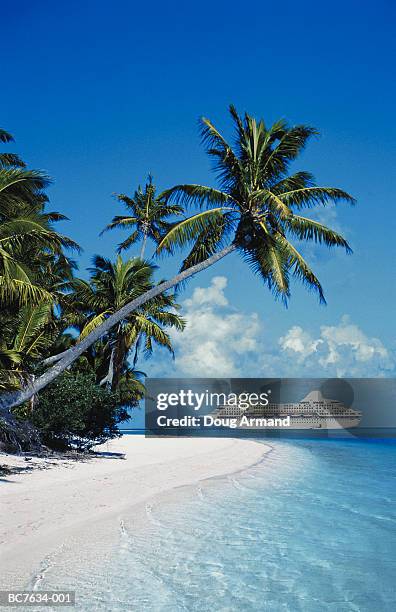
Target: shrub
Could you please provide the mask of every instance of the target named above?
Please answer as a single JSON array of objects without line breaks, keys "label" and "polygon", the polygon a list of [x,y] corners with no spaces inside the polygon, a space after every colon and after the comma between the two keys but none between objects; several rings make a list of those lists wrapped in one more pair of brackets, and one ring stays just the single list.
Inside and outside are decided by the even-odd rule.
[{"label": "shrub", "polygon": [[92,374],[77,372],[66,372],[41,392],[29,419],[40,430],[44,444],[56,449],[75,448],[84,450],[120,435],[118,424],[130,418],[128,413],[121,403],[119,394],[107,390],[97,385]]}]

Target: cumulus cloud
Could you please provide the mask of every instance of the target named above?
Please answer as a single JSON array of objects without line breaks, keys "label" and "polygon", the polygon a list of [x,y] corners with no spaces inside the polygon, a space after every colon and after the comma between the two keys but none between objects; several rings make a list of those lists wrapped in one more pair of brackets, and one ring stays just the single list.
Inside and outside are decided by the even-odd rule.
[{"label": "cumulus cloud", "polygon": [[194,291],[191,298],[184,301],[183,306],[183,316],[187,322],[184,332],[180,333],[176,332],[171,335],[176,351],[176,365],[179,372],[184,375],[193,376],[235,376],[242,375],[243,363],[246,356],[259,350],[258,340],[261,325],[257,313],[247,314],[233,310],[224,293],[227,286],[227,278],[222,276],[215,276],[207,288],[197,287]]},{"label": "cumulus cloud", "polygon": [[[178,376],[207,377],[273,377],[319,377],[328,376],[350,377],[389,376],[394,375],[396,367],[395,357],[380,339],[368,335],[345,314],[337,324],[322,326],[316,331],[300,325],[293,325],[277,338],[270,337],[269,328],[256,312],[245,312],[235,309],[227,296],[227,277],[215,276],[207,287],[195,287],[191,297],[182,302],[182,314],[188,323],[184,332],[171,331],[171,336],[176,356],[172,374]],[[150,368],[150,375],[170,376],[170,360],[157,360]]]},{"label": "cumulus cloud", "polygon": [[211,307],[218,306],[228,306],[228,300],[223,293],[227,286],[227,278],[223,276],[217,276],[212,278],[210,286],[205,288],[199,287],[195,288],[193,294],[192,298],[184,301],[184,307],[188,309],[195,309],[204,305],[207,304]]},{"label": "cumulus cloud", "polygon": [[281,337],[279,341],[281,348],[285,351],[289,350],[297,354],[300,360],[304,360],[309,355],[316,351],[321,340],[314,340],[308,332],[304,331],[302,327],[298,326],[293,326],[288,331],[285,336]]},{"label": "cumulus cloud", "polygon": [[352,323],[348,315],[344,315],[338,325],[321,327],[319,335],[315,338],[301,327],[297,326],[292,327],[279,341],[281,352],[292,360],[294,364],[294,369],[309,371],[316,369],[320,374],[324,373],[339,376],[378,376],[390,374],[395,369],[395,363],[389,351],[378,338],[368,337],[357,325]]}]

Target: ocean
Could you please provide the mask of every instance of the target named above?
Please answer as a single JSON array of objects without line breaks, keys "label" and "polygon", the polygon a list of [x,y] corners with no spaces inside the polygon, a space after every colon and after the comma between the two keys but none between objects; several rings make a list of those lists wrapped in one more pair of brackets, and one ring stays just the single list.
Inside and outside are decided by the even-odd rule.
[{"label": "ocean", "polygon": [[124,610],[177,612],[186,611],[262,611],[318,612],[325,611],[394,612],[396,605],[396,447],[395,441],[367,440],[308,440],[270,441],[272,449],[259,464],[245,471],[226,477],[207,480],[194,487],[183,487],[156,499],[150,504],[132,510],[121,524],[118,545],[101,562],[99,549],[96,565],[76,574],[49,576],[41,588],[76,588],[78,610]]}]

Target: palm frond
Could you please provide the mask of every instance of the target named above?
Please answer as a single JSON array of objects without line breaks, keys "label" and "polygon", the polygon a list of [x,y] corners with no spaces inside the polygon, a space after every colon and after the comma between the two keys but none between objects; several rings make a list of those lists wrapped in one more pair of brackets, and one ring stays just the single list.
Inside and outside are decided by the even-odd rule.
[{"label": "palm frond", "polygon": [[78,339],[80,341],[82,340],[97,327],[104,322],[107,317],[112,313],[108,310],[95,315],[92,319],[86,323],[81,332]]},{"label": "palm frond", "polygon": [[126,250],[132,246],[132,245],[137,243],[141,237],[140,231],[136,230],[137,231],[133,231],[131,235],[125,240],[120,243],[117,248],[117,253],[121,253],[122,251]]},{"label": "palm frond", "polygon": [[5,143],[13,142],[14,140],[13,136],[7,131],[1,128],[0,129],[0,142]]},{"label": "palm frond", "polygon": [[286,227],[290,232],[300,240],[306,240],[313,241],[320,244],[324,244],[329,247],[340,246],[344,248],[348,253],[352,253],[352,250],[343,236],[318,222],[307,218],[295,215],[292,218],[288,219]]},{"label": "palm frond", "polygon": [[355,204],[355,199],[342,189],[326,187],[311,186],[284,192],[279,194],[279,198],[290,207],[294,207],[300,209],[304,207],[311,208],[319,204],[324,205],[330,201],[335,202],[343,200],[351,204]]},{"label": "palm frond", "polygon": [[271,186],[271,191],[279,196],[283,193],[294,190],[301,189],[314,186],[314,178],[312,174],[308,172],[304,171],[300,171],[288,176],[287,176],[275,182]]},{"label": "palm frond", "polygon": [[214,159],[214,169],[223,188],[230,188],[235,182],[235,180],[242,180],[244,175],[244,171],[239,158],[225,139],[209,119],[202,117],[200,120],[201,136],[201,140],[206,149],[208,155]]},{"label": "palm frond", "polygon": [[233,200],[230,195],[219,190],[197,184],[185,184],[183,185],[177,185],[170,189],[163,191],[161,195],[164,198],[168,201],[173,199],[175,202],[184,206],[192,206],[197,205],[201,207],[205,204],[211,206],[222,206],[227,205],[231,207],[233,204]]},{"label": "palm frond", "polygon": [[40,350],[46,348],[51,344],[53,339],[45,328],[49,321],[52,311],[52,307],[51,303],[45,302],[34,306],[25,306],[20,312],[18,318],[18,325],[17,332],[14,343],[14,349],[20,353],[31,356],[36,357],[40,354]]},{"label": "palm frond", "polygon": [[282,176],[288,169],[290,162],[296,159],[305,147],[309,139],[314,135],[318,134],[318,131],[310,126],[300,125],[289,128],[285,125],[280,131],[277,124],[275,130],[278,141],[270,153],[265,160],[262,167],[262,172],[263,178]]},{"label": "palm frond", "polygon": [[163,330],[162,327],[155,322],[145,317],[137,315],[135,318],[136,324],[139,330],[139,333],[145,335],[145,351],[146,357],[150,356],[153,348],[152,345],[153,342],[165,348],[173,355],[173,350],[171,341],[168,333]]},{"label": "palm frond", "polygon": [[26,166],[25,162],[16,154],[12,153],[1,153],[0,156],[0,167],[5,168],[12,166],[21,168],[25,168]]},{"label": "palm frond", "polygon": [[289,267],[286,256],[282,248],[277,247],[276,243],[272,238],[264,243],[258,243],[251,249],[245,248],[240,250],[244,259],[247,261],[254,273],[258,275],[267,285],[276,298],[280,298],[286,305],[290,295]]},{"label": "palm frond", "polygon": [[262,210],[268,209],[273,211],[280,215],[281,218],[286,218],[291,217],[292,213],[289,207],[280,197],[273,193],[269,190],[265,189],[261,189],[253,192],[251,196],[253,201],[257,201],[262,202],[261,207]]},{"label": "palm frond", "polygon": [[211,209],[198,213],[175,224],[161,241],[157,248],[157,255],[165,250],[172,253],[176,248],[184,246],[194,241],[198,235],[217,224],[223,216],[224,208],[219,208]]},{"label": "palm frond", "polygon": [[107,225],[100,233],[101,236],[107,231],[118,228],[123,228],[121,229],[127,228],[130,226],[134,226],[138,221],[137,216],[124,216],[118,215],[113,218],[110,224]]},{"label": "palm frond", "polygon": [[37,303],[45,300],[53,302],[53,295],[46,290],[30,282],[17,279],[8,276],[0,275],[0,301],[4,304],[14,304],[25,305],[33,303]]},{"label": "palm frond", "polygon": [[185,270],[194,265],[204,261],[225,245],[226,240],[231,236],[236,226],[237,220],[234,214],[225,212],[224,214],[215,219],[209,224],[198,234],[191,250],[183,262],[181,267],[181,271]]},{"label": "palm frond", "polygon": [[9,349],[4,347],[0,347],[0,371],[6,370],[6,369],[14,367],[20,363],[22,358],[20,354],[17,350],[13,349]]},{"label": "palm frond", "polygon": [[21,194],[22,196],[24,191],[27,195],[33,189],[41,190],[49,186],[50,180],[48,176],[41,172],[33,170],[28,170],[21,168],[0,168],[0,194],[3,194],[12,187],[18,185]]},{"label": "palm frond", "polygon": [[319,296],[319,300],[322,304],[326,304],[326,302],[321,284],[305,260],[293,245],[282,236],[278,234],[277,240],[281,245],[282,250],[287,257],[288,263],[293,272],[294,276],[304,283],[307,288],[317,291]]}]

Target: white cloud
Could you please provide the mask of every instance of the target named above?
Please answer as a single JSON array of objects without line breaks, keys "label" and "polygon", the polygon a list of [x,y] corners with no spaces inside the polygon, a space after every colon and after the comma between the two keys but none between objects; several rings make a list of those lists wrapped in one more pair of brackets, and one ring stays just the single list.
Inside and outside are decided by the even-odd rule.
[{"label": "white cloud", "polygon": [[285,336],[281,337],[279,341],[282,350],[289,350],[299,354],[299,358],[303,360],[303,359],[317,350],[318,345],[322,340],[313,340],[309,333],[303,330],[303,328],[299,326],[294,326],[289,329]]},{"label": "white cloud", "polygon": [[205,288],[199,287],[194,290],[191,298],[184,301],[183,306],[183,316],[188,321],[183,333],[172,332],[172,339],[176,352],[176,366],[181,374],[192,376],[236,376],[241,375],[244,357],[259,350],[257,340],[260,333],[260,322],[257,313],[246,314],[234,311],[229,305],[228,301],[224,294],[227,284],[227,279],[222,276],[216,276],[211,281],[210,286]]},{"label": "white cloud", "polygon": [[378,376],[390,374],[395,369],[395,363],[389,351],[378,338],[368,337],[357,325],[352,323],[348,315],[344,315],[338,325],[332,326],[322,326],[318,337],[314,338],[300,327],[296,326],[291,328],[279,341],[281,352],[290,358],[294,358],[294,365],[298,364],[300,370],[311,371],[316,368],[319,374],[323,373],[340,376]]},{"label": "white cloud", "polygon": [[[227,277],[215,276],[207,287],[195,287],[191,297],[182,302],[183,309],[181,313],[188,323],[184,332],[170,332],[176,355],[172,375],[199,377],[242,377],[246,376],[315,377],[329,376],[350,377],[393,376],[396,369],[396,359],[379,339],[369,336],[345,314],[338,324],[322,326],[317,332],[299,325],[293,325],[283,333],[279,339],[271,339],[262,319],[256,312],[245,313],[234,308],[227,298]],[[172,367],[168,359],[160,359],[150,366],[150,375],[169,376]]]},{"label": "white cloud", "polygon": [[217,276],[212,278],[210,286],[205,288],[199,287],[195,288],[191,299],[184,300],[184,307],[193,309],[208,303],[211,307],[216,306],[228,306],[228,301],[224,294],[224,291],[227,285],[227,278],[222,276]]}]

